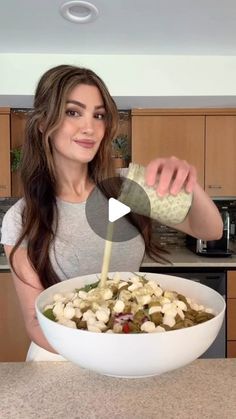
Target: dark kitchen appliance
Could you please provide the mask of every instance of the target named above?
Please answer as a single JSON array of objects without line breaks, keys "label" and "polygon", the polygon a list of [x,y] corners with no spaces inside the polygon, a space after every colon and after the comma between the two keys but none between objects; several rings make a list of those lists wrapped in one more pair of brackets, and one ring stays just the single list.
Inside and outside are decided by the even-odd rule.
[{"label": "dark kitchen appliance", "polygon": [[[195,281],[199,282],[213,289],[223,296],[224,299],[226,299],[226,275],[225,270],[220,269],[206,268],[204,270],[201,268],[195,268],[194,271],[187,268],[178,268],[174,267],[170,269],[166,268],[146,267],[144,266],[140,268],[140,272],[151,272],[177,276],[189,279]],[[213,343],[209,348],[200,358],[226,358],[226,320],[224,319],[223,323],[218,335]]]},{"label": "dark kitchen appliance", "polygon": [[219,257],[224,257],[231,256],[233,252],[229,248],[230,226],[230,219],[228,209],[227,207],[222,207],[221,212],[223,223],[223,233],[222,238],[218,240],[207,241],[195,238],[191,236],[187,235],[186,240],[186,246],[195,253],[202,256]]}]

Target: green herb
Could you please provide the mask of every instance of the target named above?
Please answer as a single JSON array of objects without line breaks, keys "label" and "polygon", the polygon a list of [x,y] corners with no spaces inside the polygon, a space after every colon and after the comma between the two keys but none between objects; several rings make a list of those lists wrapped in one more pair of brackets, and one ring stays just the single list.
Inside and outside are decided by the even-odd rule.
[{"label": "green herb", "polygon": [[97,281],[97,282],[90,284],[85,285],[83,288],[77,289],[76,288],[76,292],[83,291],[88,292],[93,289],[96,288],[97,288],[98,285],[100,281]]},{"label": "green herb", "polygon": [[56,318],[53,313],[53,310],[50,308],[46,310],[42,313],[49,319],[55,321],[56,319]]},{"label": "green herb", "polygon": [[145,279],[146,275],[147,274],[141,275],[134,272],[132,272],[133,275],[138,277],[139,278],[144,281],[144,283],[148,282],[146,278]]}]

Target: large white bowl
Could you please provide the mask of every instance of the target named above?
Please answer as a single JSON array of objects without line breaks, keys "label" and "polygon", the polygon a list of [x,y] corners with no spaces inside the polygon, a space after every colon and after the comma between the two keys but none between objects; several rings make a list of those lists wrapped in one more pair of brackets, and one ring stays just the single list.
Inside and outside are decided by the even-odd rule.
[{"label": "large white bowl", "polygon": [[[97,281],[97,275],[90,275],[67,280],[52,286],[44,291],[38,296],[35,306],[39,324],[46,338],[50,344],[60,355],[82,367],[95,371],[102,374],[120,377],[142,377],[156,375],[178,368],[190,363],[203,354],[214,341],[222,325],[225,309],[225,302],[222,296],[212,289],[197,282],[178,277],[161,274],[146,273],[147,279],[155,280],[165,289],[176,291],[195,300],[195,301],[213,309],[216,316],[212,319],[198,325],[182,329],[159,333],[123,334],[96,333],[67,327],[50,320],[42,314],[44,306],[52,302],[53,295],[58,292],[68,292],[87,284]],[[121,273],[122,279],[127,279],[132,275],[129,271]],[[109,277],[114,275],[110,272]]]}]

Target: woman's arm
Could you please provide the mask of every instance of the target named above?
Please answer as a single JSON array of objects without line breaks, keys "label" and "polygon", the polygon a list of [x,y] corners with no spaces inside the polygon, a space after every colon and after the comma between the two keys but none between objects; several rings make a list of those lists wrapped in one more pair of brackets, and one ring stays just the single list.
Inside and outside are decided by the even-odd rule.
[{"label": "woman's arm", "polygon": [[[27,253],[26,249],[22,248],[18,248],[14,256],[14,267],[17,275],[12,271],[12,275],[14,283],[22,311],[25,324],[27,332],[31,340],[41,347],[51,352],[55,353],[55,351],[49,344],[43,334],[41,330],[37,319],[34,305],[37,297],[43,290],[42,286],[37,275],[31,266],[27,257]],[[13,247],[8,245],[4,245],[5,252],[8,259],[11,251]]]},{"label": "woman's arm", "polygon": [[157,186],[156,190],[158,195],[163,196],[169,193],[176,195],[183,187],[188,192],[193,194],[193,199],[191,208],[185,220],[181,224],[170,226],[185,233],[204,240],[216,240],[221,238],[223,231],[223,222],[220,214],[216,206],[208,195],[204,191],[197,182],[197,174],[195,168],[184,160],[180,160],[175,157],[158,159],[157,159],[150,162],[146,169],[146,181],[149,186],[154,186],[157,181]]},{"label": "woman's arm", "polygon": [[187,216],[183,222],[173,227],[181,231],[194,237],[199,238],[203,240],[217,240],[222,237],[223,229],[223,222],[220,214],[217,208],[213,202],[200,186],[199,184],[196,184],[193,190],[193,199],[191,207],[189,212]]}]

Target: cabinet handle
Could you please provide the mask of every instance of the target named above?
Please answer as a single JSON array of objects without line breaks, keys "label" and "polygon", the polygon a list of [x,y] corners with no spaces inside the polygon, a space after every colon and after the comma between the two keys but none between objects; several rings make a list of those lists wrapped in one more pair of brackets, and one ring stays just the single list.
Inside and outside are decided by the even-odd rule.
[{"label": "cabinet handle", "polygon": [[222,189],[222,186],[218,185],[208,185],[208,188],[221,189]]},{"label": "cabinet handle", "polygon": [[11,111],[11,113],[18,114],[27,114],[32,113],[32,110],[34,109],[28,108],[12,108]]}]

